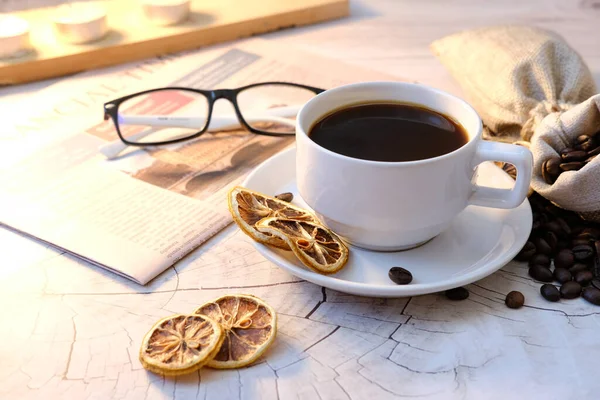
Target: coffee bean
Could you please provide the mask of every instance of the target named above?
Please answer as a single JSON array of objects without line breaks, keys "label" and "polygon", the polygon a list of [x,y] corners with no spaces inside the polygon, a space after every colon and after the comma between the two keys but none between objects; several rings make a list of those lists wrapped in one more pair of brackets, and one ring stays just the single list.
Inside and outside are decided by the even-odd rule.
[{"label": "coffee bean", "polygon": [[584,227],[580,225],[572,225],[571,228],[571,236],[575,237],[580,233],[583,231]]},{"label": "coffee bean", "polygon": [[567,268],[556,268],[553,273],[553,276],[555,280],[562,284],[568,281],[572,280],[572,275]]},{"label": "coffee bean", "polygon": [[552,232],[557,235],[561,235],[563,234],[563,230],[560,224],[555,220],[553,221],[547,222],[543,227],[544,229]]},{"label": "coffee bean", "polygon": [[584,235],[594,241],[600,239],[600,229],[598,229],[594,227],[587,227],[583,229],[583,231],[578,236]]},{"label": "coffee bean", "polygon": [[571,241],[572,248],[580,245],[588,245],[590,241],[589,239],[577,238],[576,238]]},{"label": "coffee bean", "polygon": [[561,156],[562,159],[562,155],[570,152],[576,149],[570,147],[566,147],[568,148],[565,148],[560,152]]},{"label": "coffee bean", "polygon": [[543,237],[553,251],[556,249],[558,243],[558,239],[555,233],[551,231],[548,231],[544,233]]},{"label": "coffee bean", "polygon": [[581,244],[586,244],[586,245],[595,240],[594,236],[589,232],[586,232],[585,230],[576,236],[576,240],[581,241]]},{"label": "coffee bean", "polygon": [[469,293],[467,289],[463,287],[456,287],[458,288],[451,289],[446,291],[445,294],[448,299],[457,301],[460,300],[464,300],[468,298],[469,297]]},{"label": "coffee bean", "polygon": [[574,162],[562,163],[560,164],[560,168],[564,171],[572,171],[581,169],[584,165],[584,163],[579,161],[572,161]]},{"label": "coffee bean", "polygon": [[582,150],[587,151],[591,150],[596,146],[595,142],[593,138],[587,135],[580,135],[576,140],[577,145],[576,148]]},{"label": "coffee bean", "polygon": [[591,281],[591,285],[596,288],[599,289],[600,289],[600,279],[594,279]]},{"label": "coffee bean", "polygon": [[544,224],[550,221],[550,217],[546,214],[542,213],[537,213],[538,215],[537,221],[538,220],[543,224]]},{"label": "coffee bean", "polygon": [[535,244],[537,251],[537,252],[542,254],[549,255],[552,253],[552,248],[545,239],[538,237],[537,237],[533,239],[534,246]]},{"label": "coffee bean", "polygon": [[592,162],[597,156],[598,155],[595,155],[591,156],[585,159],[584,161],[586,164]]},{"label": "coffee bean", "polygon": [[535,246],[532,242],[528,241],[517,255],[515,258],[516,259],[520,261],[528,261],[536,252],[536,248]]},{"label": "coffee bean", "polygon": [[571,250],[568,248],[570,247],[570,243],[566,240],[559,240],[557,245],[557,249],[560,250],[567,249]]},{"label": "coffee bean", "polygon": [[397,284],[402,285],[408,284],[412,281],[413,277],[410,271],[400,267],[392,267],[389,271],[388,275],[391,280]]},{"label": "coffee bean", "polygon": [[574,263],[575,259],[572,250],[568,249],[564,249],[559,251],[559,253],[555,256],[554,261],[554,266],[557,268],[567,268],[571,267]]},{"label": "coffee bean", "polygon": [[571,229],[569,225],[564,219],[559,217],[560,218],[557,218],[555,222],[560,226],[563,233],[568,236],[569,235],[571,234]]},{"label": "coffee bean", "polygon": [[534,265],[530,267],[528,272],[530,276],[536,280],[543,282],[552,282],[553,278],[553,275],[549,268],[539,265]]},{"label": "coffee bean", "polygon": [[593,279],[593,275],[591,271],[587,270],[583,270],[574,275],[574,280],[578,283],[583,286],[587,286],[592,280]]},{"label": "coffee bean", "polygon": [[561,162],[559,158],[553,158],[545,161],[542,165],[542,176],[545,182],[549,184],[553,184],[556,179],[561,172],[560,167]]},{"label": "coffee bean", "polygon": [[561,285],[560,290],[561,297],[567,299],[573,299],[579,297],[582,289],[580,284],[574,281],[570,281]]},{"label": "coffee bean", "polygon": [[564,163],[568,163],[577,161],[581,161],[588,157],[587,152],[582,150],[571,150],[573,151],[562,153],[561,154],[561,158],[563,162]]},{"label": "coffee bean", "polygon": [[595,277],[600,278],[600,241],[595,241],[594,244],[595,254],[593,258],[592,273],[593,273]]},{"label": "coffee bean", "polygon": [[594,254],[594,249],[588,244],[579,244],[572,249],[575,259],[579,261],[587,260],[591,258]]},{"label": "coffee bean", "polygon": [[588,157],[595,156],[599,154],[600,154],[600,146],[599,146],[594,149],[588,151],[587,153]]},{"label": "coffee bean", "polygon": [[521,292],[517,291],[512,291],[507,294],[505,301],[506,306],[512,309],[516,309],[521,308],[524,304],[525,299],[523,294]]},{"label": "coffee bean", "polygon": [[587,270],[587,266],[584,264],[580,263],[576,263],[576,264],[569,268],[569,272],[573,275],[574,275],[581,271],[586,270]]},{"label": "coffee bean", "polygon": [[537,265],[548,267],[550,266],[551,260],[548,255],[542,254],[535,254],[534,256],[530,258],[529,263],[530,266]]},{"label": "coffee bean", "polygon": [[517,170],[515,166],[512,164],[507,163],[503,163],[502,168],[506,173],[514,179],[516,179],[517,174]]},{"label": "coffee bean", "polygon": [[287,202],[291,202],[293,199],[293,194],[290,192],[287,192],[276,195],[275,198]]},{"label": "coffee bean", "polygon": [[547,172],[553,176],[558,176],[561,172],[559,165],[560,165],[561,161],[561,159],[557,157],[553,158],[552,158],[545,161],[545,168]]},{"label": "coffee bean", "polygon": [[560,298],[560,293],[559,291],[554,285],[550,284],[545,284],[541,286],[540,291],[541,295],[547,300],[553,302],[557,302]]},{"label": "coffee bean", "polygon": [[588,287],[584,289],[583,288],[582,296],[584,299],[591,303],[595,305],[600,305],[600,290],[594,287]]}]

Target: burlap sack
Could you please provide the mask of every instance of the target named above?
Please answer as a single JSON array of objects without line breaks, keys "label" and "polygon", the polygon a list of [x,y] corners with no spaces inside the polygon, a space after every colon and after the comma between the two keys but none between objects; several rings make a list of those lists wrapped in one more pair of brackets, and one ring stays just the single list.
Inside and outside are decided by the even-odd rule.
[{"label": "burlap sack", "polygon": [[485,138],[495,140],[520,143],[532,141],[531,149],[534,157],[533,189],[563,208],[587,214],[588,218],[600,209],[600,157],[579,170],[562,173],[553,185],[546,184],[541,176],[541,164],[551,156],[555,157],[564,147],[570,147],[571,140],[582,134],[592,134],[598,131],[600,121],[597,98],[588,99],[597,92],[591,72],[579,55],[556,33],[532,27],[520,26],[499,26],[467,31],[448,36],[432,43],[432,50],[462,87],[466,98],[475,108],[486,125]]},{"label": "burlap sack", "polygon": [[579,135],[587,135],[591,136],[600,131],[600,95],[596,95],[563,113],[554,113],[544,118],[537,128],[532,140],[530,148],[534,156],[534,169],[531,186],[535,191],[563,208],[578,212],[585,219],[600,222],[600,155],[577,171],[562,172],[552,186],[546,183],[541,174],[542,165],[547,159],[558,157],[560,150],[570,146]]}]

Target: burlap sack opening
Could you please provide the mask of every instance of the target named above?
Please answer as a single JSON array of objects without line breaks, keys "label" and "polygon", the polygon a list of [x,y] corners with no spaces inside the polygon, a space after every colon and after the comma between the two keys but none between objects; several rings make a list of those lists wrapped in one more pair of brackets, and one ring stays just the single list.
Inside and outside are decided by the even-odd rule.
[{"label": "burlap sack opening", "polygon": [[553,185],[549,185],[542,179],[541,168],[544,161],[551,157],[556,157],[561,150],[570,146],[574,139],[583,134],[594,135],[600,128],[599,96],[591,97],[597,92],[591,72],[578,54],[556,33],[534,27],[520,26],[499,26],[466,31],[451,35],[436,41],[431,45],[432,50],[461,86],[467,99],[479,113],[486,126],[485,139],[509,142],[531,142],[530,148],[534,158],[533,189],[562,208],[577,212],[585,218],[600,222],[600,156],[578,171],[563,172]]}]

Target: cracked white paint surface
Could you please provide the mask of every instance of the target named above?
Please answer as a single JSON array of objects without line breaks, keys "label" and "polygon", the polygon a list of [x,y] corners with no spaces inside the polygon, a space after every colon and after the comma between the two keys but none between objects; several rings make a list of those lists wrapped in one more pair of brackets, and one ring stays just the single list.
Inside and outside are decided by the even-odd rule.
[{"label": "cracked white paint surface", "polygon": [[[258,256],[247,237],[232,226],[145,287],[141,286],[6,231],[0,231],[3,246],[24,246],[25,252],[13,252],[9,267],[0,274],[0,321],[0,399],[367,399],[419,398],[424,399],[490,399],[529,398],[594,399],[600,390],[600,382],[596,377],[600,362],[600,310],[580,299],[549,304],[539,294],[539,284],[531,281],[525,265],[512,263],[493,275],[468,287],[472,295],[463,302],[453,302],[438,294],[402,299],[369,299],[338,293],[297,279]],[[255,294],[273,305],[279,314],[279,332],[273,347],[253,366],[239,370],[223,371],[206,369],[177,379],[166,379],[143,370],[137,358],[142,337],[157,319],[175,313],[191,312],[204,301],[231,292]],[[526,306],[518,311],[504,306],[504,296],[513,289],[525,293]]]}]

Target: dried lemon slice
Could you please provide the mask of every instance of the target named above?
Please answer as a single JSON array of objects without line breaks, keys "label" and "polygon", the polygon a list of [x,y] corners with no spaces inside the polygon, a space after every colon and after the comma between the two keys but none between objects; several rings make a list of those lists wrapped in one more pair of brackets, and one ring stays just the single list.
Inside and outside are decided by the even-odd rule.
[{"label": "dried lemon slice", "polygon": [[258,232],[255,228],[255,224],[263,218],[272,217],[279,217],[296,220],[312,221],[317,222],[316,218],[309,212],[285,201],[237,186],[232,189],[229,193],[228,199],[229,209],[234,220],[243,231],[257,241],[266,244],[285,249],[289,248],[284,240],[274,237],[267,233]]},{"label": "dried lemon slice", "polygon": [[319,273],[330,274],[337,272],[344,266],[347,261],[349,252],[348,249],[338,236],[326,228],[313,222],[292,220],[272,217],[261,220],[256,224],[256,228],[261,232],[268,233],[285,241],[289,247],[304,265]]},{"label": "dried lemon slice", "polygon": [[219,323],[203,315],[174,315],[162,319],[156,323],[144,337],[140,351],[139,358],[144,368],[153,372],[167,376],[183,375],[195,371],[211,360],[218,351],[225,337]]},{"label": "dried lemon slice", "polygon": [[225,338],[219,351],[207,365],[213,368],[226,369],[243,367],[253,362],[263,354],[273,341],[276,335],[277,325],[277,318],[275,310],[261,299],[250,295],[225,295],[198,308],[194,313],[204,315],[220,323],[225,333]]}]

